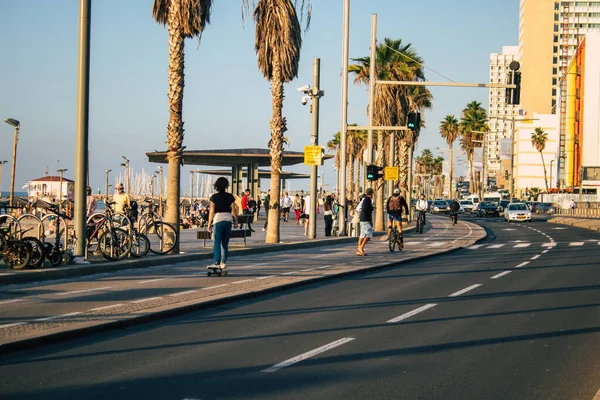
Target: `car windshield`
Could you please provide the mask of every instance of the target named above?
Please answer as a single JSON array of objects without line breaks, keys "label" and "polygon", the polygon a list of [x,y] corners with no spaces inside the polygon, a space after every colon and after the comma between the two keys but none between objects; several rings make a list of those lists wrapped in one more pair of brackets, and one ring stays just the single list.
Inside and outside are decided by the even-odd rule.
[{"label": "car windshield", "polygon": [[460,204],[463,205],[469,205],[474,204],[470,201],[461,201]]},{"label": "car windshield", "polygon": [[509,206],[509,210],[518,211],[523,211],[527,210],[527,208],[525,204],[512,204]]},{"label": "car windshield", "polygon": [[434,204],[436,206],[447,206],[448,204],[447,202],[443,201],[435,201]]},{"label": "car windshield", "polygon": [[480,207],[490,207],[495,205],[496,204],[486,201],[480,203]]}]

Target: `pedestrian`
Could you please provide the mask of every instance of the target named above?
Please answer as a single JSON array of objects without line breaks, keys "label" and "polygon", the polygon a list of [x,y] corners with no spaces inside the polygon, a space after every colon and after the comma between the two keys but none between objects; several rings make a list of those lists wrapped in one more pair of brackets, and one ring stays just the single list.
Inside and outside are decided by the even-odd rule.
[{"label": "pedestrian", "polygon": [[[249,199],[250,201],[250,193],[251,193],[250,189],[246,189],[242,197],[241,202],[242,214],[245,215],[250,215],[254,214],[250,211],[248,204]],[[250,221],[247,222],[248,229],[252,232],[254,232],[254,230],[252,229]]]},{"label": "pedestrian", "polygon": [[266,231],[268,226],[268,219],[270,204],[270,191],[268,191],[266,196],[265,197],[264,201],[265,217],[265,222],[262,231]]},{"label": "pedestrian", "polygon": [[368,255],[363,251],[366,244],[373,236],[372,214],[373,210],[372,202],[373,188],[367,188],[365,194],[360,204],[356,207],[359,214],[360,228],[360,234],[358,242],[357,255],[360,256],[364,256]]},{"label": "pedestrian", "polygon": [[576,209],[577,205],[574,199],[572,199],[570,205],[570,207],[572,210]]},{"label": "pedestrian", "polygon": [[224,177],[219,177],[214,184],[214,188],[217,192],[210,197],[210,211],[208,221],[208,231],[213,233],[213,258],[214,264],[207,266],[207,269],[216,268],[226,269],[226,264],[228,257],[228,245],[231,235],[232,226],[237,228],[238,222],[238,210],[235,198],[232,194],[226,191],[229,186],[229,181]]},{"label": "pedestrian", "polygon": [[256,212],[257,220],[261,209],[262,203],[260,196],[261,195],[259,195],[256,200],[257,204],[256,207]]},{"label": "pedestrian", "polygon": [[296,224],[300,224],[300,216],[302,212],[302,205],[299,194],[296,194],[294,199],[293,202],[292,207],[295,213]]},{"label": "pedestrian", "polygon": [[281,203],[282,210],[284,221],[284,222],[288,222],[290,210],[292,206],[292,199],[289,197],[288,192],[284,192],[284,195],[282,196]]},{"label": "pedestrian", "polygon": [[97,204],[95,199],[93,195],[92,196],[92,191],[90,186],[87,186],[86,209],[86,219],[90,217],[93,214],[97,207]]},{"label": "pedestrian", "polygon": [[324,211],[325,233],[325,237],[331,236],[331,233],[333,225],[333,202],[332,197],[328,195],[325,200],[323,207]]},{"label": "pedestrian", "polygon": [[304,235],[308,235],[308,231],[310,215],[310,194],[304,198],[304,206],[303,210],[304,216]]},{"label": "pedestrian", "polygon": [[126,208],[129,208],[131,203],[129,195],[125,193],[123,184],[119,183],[116,187],[116,192],[113,196],[114,208],[114,213],[124,213]]}]

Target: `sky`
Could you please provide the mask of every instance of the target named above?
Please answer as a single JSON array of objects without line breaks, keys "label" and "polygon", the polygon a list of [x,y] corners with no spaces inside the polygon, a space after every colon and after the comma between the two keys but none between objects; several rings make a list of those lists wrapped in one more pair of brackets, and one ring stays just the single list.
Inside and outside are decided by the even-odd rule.
[{"label": "sky", "polygon": [[[168,108],[167,100],[168,32],[152,18],[152,0],[92,0],[89,140],[90,160],[90,183],[94,191],[104,187],[105,171],[111,168],[110,183],[122,174],[122,156],[129,158],[133,176],[144,171],[151,174],[159,165],[148,162],[146,152],[165,149]],[[19,191],[29,180],[43,176],[45,170],[54,175],[59,168],[66,168],[65,177],[73,180],[75,168],[76,116],[79,0],[0,0],[0,118],[17,118],[21,123],[17,154],[15,191]],[[254,44],[254,25],[251,18],[242,19],[241,0],[214,0],[211,19],[200,40],[187,39],[185,44],[184,145],[189,150],[268,147],[271,109],[270,85],[258,70]],[[518,0],[351,0],[350,19],[350,58],[369,56],[371,14],[378,14],[378,42],[388,37],[412,44],[424,61],[427,81],[446,81],[436,71],[458,82],[489,82],[489,53],[500,52],[502,46],[518,44]],[[295,89],[312,82],[313,58],[321,59],[321,88],[326,92],[320,103],[319,144],[324,146],[341,127],[341,85],[343,0],[312,0],[312,17],[309,30],[304,34],[298,78],[285,85],[284,115],[287,119],[289,146],[286,150],[299,151],[310,144],[311,118],[309,107],[301,105],[302,94]],[[439,133],[439,123],[448,114],[459,116],[466,103],[475,100],[488,107],[488,89],[432,87],[433,109],[423,114],[426,128],[421,131],[417,153],[426,148],[441,156],[447,146]],[[350,76],[348,122],[367,126],[367,87],[355,85]],[[5,160],[1,190],[9,191],[14,128],[2,122],[0,126],[0,161]],[[336,181],[333,161],[327,161],[322,169],[327,190],[333,190]],[[184,165],[182,169],[182,192],[189,191],[189,170],[199,167]],[[291,190],[307,189],[310,183],[308,179],[289,182]],[[309,174],[309,166],[299,165],[286,170]],[[263,181],[262,190],[268,189],[268,181]]]}]

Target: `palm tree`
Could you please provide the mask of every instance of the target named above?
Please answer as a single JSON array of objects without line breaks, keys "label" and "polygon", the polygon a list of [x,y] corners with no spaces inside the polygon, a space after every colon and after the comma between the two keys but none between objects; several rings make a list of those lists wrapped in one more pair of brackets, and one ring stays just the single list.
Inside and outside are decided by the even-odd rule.
[{"label": "palm tree", "polygon": [[327,147],[328,151],[335,151],[334,165],[335,165],[337,171],[339,171],[340,167],[340,151],[339,153],[340,139],[341,134],[340,132],[336,132],[333,139],[329,140],[327,143]]},{"label": "palm tree", "polygon": [[[258,0],[253,15],[256,26],[255,39],[255,48],[258,58],[258,66],[264,77],[271,82],[272,108],[272,115],[270,123],[271,137],[269,144],[271,160],[271,185],[270,189],[271,199],[276,199],[270,205],[268,212],[268,229],[266,237],[266,243],[276,243],[280,242],[279,227],[279,216],[280,182],[283,153],[283,147],[287,140],[283,133],[287,130],[286,120],[282,115],[284,92],[283,84],[291,81],[297,76],[302,42],[300,25],[295,3],[290,0]],[[307,3],[308,11],[307,28],[310,21],[311,5]],[[305,4],[303,0],[300,11],[303,15]],[[248,4],[248,0],[243,0],[244,4]]]},{"label": "palm tree", "polygon": [[482,134],[478,133],[472,133],[472,131],[486,132],[490,130],[487,124],[487,113],[485,109],[481,107],[481,103],[474,101],[472,101],[463,109],[459,126],[459,130],[461,135],[461,147],[466,152],[470,165],[470,174],[472,186],[471,191],[473,193],[478,191],[473,166],[473,155],[475,147],[481,147],[481,144],[477,143],[482,141]]},{"label": "palm tree", "polygon": [[454,197],[453,196],[453,180],[454,166],[453,149],[453,145],[454,141],[458,138],[459,132],[459,128],[458,121],[454,115],[447,115],[444,120],[440,121],[440,132],[441,136],[445,139],[449,147],[450,159],[450,173],[449,177],[450,185],[450,198]]},{"label": "palm tree", "polygon": [[[401,39],[394,40],[386,37],[383,42],[376,47],[375,74],[378,80],[401,81],[424,80],[422,65],[422,61],[410,44],[404,45]],[[404,123],[410,104],[408,87],[388,85],[377,85],[375,89],[373,103],[374,125],[399,126]],[[355,83],[368,85],[369,79],[370,56],[354,59],[356,63],[349,66],[349,73],[355,73]],[[376,193],[376,210],[375,231],[384,231],[383,210],[383,184]],[[385,154],[384,150],[386,135],[381,131],[377,140],[377,147],[376,164],[381,166],[385,165]]]},{"label": "palm tree", "polygon": [[[200,38],[206,24],[210,22],[210,16],[212,0],[154,0],[152,13],[155,20],[160,24],[167,26],[169,35],[169,83],[168,98],[170,114],[167,129],[167,151],[168,171],[166,220],[174,225],[177,235],[179,235],[180,219],[179,207],[180,199],[180,169],[182,153],[184,149],[183,143],[184,133],[182,115],[184,84],[184,38]],[[179,253],[179,244],[171,252]]]},{"label": "palm tree", "polygon": [[537,127],[531,135],[532,144],[540,153],[542,160],[544,175],[544,181],[546,188],[547,194],[549,191],[547,179],[547,173],[544,159],[543,155],[543,151],[545,147],[548,140],[548,135],[541,127]]}]

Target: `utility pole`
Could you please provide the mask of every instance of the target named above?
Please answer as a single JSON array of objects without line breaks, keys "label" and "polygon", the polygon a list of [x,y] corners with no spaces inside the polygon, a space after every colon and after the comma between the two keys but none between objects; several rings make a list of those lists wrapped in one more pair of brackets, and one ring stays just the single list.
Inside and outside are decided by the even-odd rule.
[{"label": "utility pole", "polygon": [[346,193],[346,171],[347,167],[346,146],[348,125],[347,121],[348,101],[348,77],[349,45],[350,6],[350,0],[344,0],[343,21],[342,65],[341,81],[341,118],[340,141],[340,168],[338,172],[339,188],[338,199],[342,212],[339,213],[339,236],[346,236],[346,217],[348,212],[347,208]]},{"label": "utility pole", "polygon": [[163,216],[163,170],[162,166],[159,166],[159,176],[160,182],[159,189],[160,187],[159,204],[159,213],[162,218]]},{"label": "utility pole", "polygon": [[63,188],[63,173],[68,170],[66,169],[62,168],[60,169],[56,169],[59,174],[59,181],[58,200],[58,206],[59,212],[60,212],[62,208]]},{"label": "utility pole", "polygon": [[194,181],[194,171],[189,171],[190,175],[190,208],[193,202]]},{"label": "utility pole", "polygon": [[[323,93],[320,89],[320,58],[315,58],[313,62],[313,84],[309,95],[311,99],[312,125],[311,142],[311,146],[318,146],[319,120],[319,103]],[[316,238],[316,221],[318,202],[317,186],[318,174],[318,166],[315,165],[311,166],[310,183],[310,207],[309,230],[309,239],[313,239]]]},{"label": "utility pole", "polygon": [[105,171],[106,176],[105,185],[105,202],[108,201],[109,195],[109,173],[113,170],[109,169]]},{"label": "utility pole", "polygon": [[11,182],[9,202],[9,206],[12,208],[14,201],[14,185],[15,181],[16,161],[17,148],[19,129],[20,131],[20,122],[17,120],[12,118],[8,118],[3,121],[14,127],[13,153],[12,161]]}]

